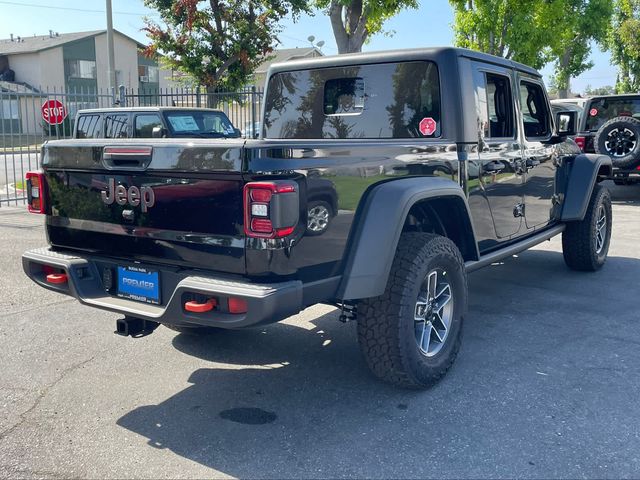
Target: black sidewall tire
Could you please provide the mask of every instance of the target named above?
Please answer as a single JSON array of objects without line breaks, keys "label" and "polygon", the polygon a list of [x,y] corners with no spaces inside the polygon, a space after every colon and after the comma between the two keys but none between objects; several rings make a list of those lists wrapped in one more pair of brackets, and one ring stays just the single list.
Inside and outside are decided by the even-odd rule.
[{"label": "black sidewall tire", "polygon": [[[613,220],[611,198],[608,189],[599,184],[594,187],[584,220],[568,223],[562,237],[563,253],[566,264],[572,269],[580,271],[597,271],[605,264],[607,257],[611,239]],[[605,243],[600,253],[596,253],[596,245],[595,234],[598,212],[600,205],[604,206],[607,222]]]},{"label": "black sidewall tire", "polygon": [[[614,167],[623,168],[631,167],[640,161],[640,121],[632,117],[617,117],[606,122],[598,131],[594,139],[594,145],[596,153],[609,156]],[[610,132],[619,128],[625,128],[630,130],[635,134],[636,140],[635,148],[628,154],[622,157],[615,157],[610,154],[605,147],[605,143]]]},{"label": "black sidewall tire", "polygon": [[[401,325],[400,336],[400,341],[406,343],[404,350],[408,353],[406,357],[407,365],[407,370],[417,383],[424,385],[430,385],[435,377],[440,378],[448,369],[452,362],[452,356],[456,356],[462,339],[463,322],[467,301],[466,277],[459,264],[449,255],[439,254],[424,262],[418,272],[418,281],[409,287],[409,296],[410,308]],[[452,290],[454,305],[450,329],[444,345],[436,355],[429,357],[422,354],[416,342],[414,330],[414,320],[415,304],[417,300],[421,284],[429,272],[439,267],[447,273],[448,280]]]},{"label": "black sidewall tire", "polygon": [[[358,338],[360,348],[371,371],[379,378],[389,383],[406,388],[423,389],[434,385],[448,370],[455,359],[461,343],[462,327],[467,305],[467,279],[463,259],[456,245],[449,239],[441,236],[418,232],[402,234],[398,244],[384,294],[380,296],[361,300],[358,307]],[[454,307],[448,336],[440,351],[432,357],[427,357],[421,353],[415,338],[415,308],[421,286],[430,271],[437,268],[446,271],[453,295]]]}]

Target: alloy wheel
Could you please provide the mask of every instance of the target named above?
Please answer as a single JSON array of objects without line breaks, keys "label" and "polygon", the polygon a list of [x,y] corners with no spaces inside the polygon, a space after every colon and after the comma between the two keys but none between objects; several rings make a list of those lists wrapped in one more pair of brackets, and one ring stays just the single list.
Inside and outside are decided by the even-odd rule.
[{"label": "alloy wheel", "polygon": [[448,337],[453,315],[454,302],[451,285],[449,284],[446,271],[439,269],[435,269],[428,274],[423,283],[415,306],[414,321],[415,340],[421,353],[427,357],[433,357],[442,349]]},{"label": "alloy wheel", "polygon": [[614,157],[623,157],[632,152],[635,148],[638,140],[634,132],[627,128],[619,127],[609,132],[605,141],[605,148],[608,154]]}]

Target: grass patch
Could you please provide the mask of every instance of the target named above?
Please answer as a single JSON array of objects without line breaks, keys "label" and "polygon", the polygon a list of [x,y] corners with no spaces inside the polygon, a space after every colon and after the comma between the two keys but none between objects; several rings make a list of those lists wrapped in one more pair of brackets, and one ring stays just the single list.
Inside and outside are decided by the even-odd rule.
[{"label": "grass patch", "polygon": [[389,179],[389,176],[381,175],[367,177],[347,176],[328,176],[324,178],[333,182],[338,195],[338,201],[339,209],[355,211],[363,193],[369,186],[383,180]]}]

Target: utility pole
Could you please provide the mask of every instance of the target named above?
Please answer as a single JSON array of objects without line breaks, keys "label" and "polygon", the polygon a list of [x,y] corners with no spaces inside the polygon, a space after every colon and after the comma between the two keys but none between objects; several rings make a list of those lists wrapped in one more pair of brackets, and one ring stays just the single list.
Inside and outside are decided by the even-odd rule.
[{"label": "utility pole", "polygon": [[115,61],[113,28],[112,13],[112,4],[111,0],[106,0],[107,30],[108,67],[108,84],[110,93],[115,97],[116,83]]}]

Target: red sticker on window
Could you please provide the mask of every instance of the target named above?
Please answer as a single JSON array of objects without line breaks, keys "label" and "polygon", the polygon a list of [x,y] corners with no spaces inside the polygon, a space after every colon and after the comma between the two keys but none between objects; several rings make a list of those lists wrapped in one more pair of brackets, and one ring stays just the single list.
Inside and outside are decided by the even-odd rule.
[{"label": "red sticker on window", "polygon": [[424,136],[429,136],[434,134],[437,128],[437,124],[433,118],[429,117],[425,117],[420,121],[419,125],[419,129],[420,133]]},{"label": "red sticker on window", "polygon": [[593,116],[597,116],[598,112],[599,111],[595,108],[591,108],[589,112],[590,116],[595,117]]}]

